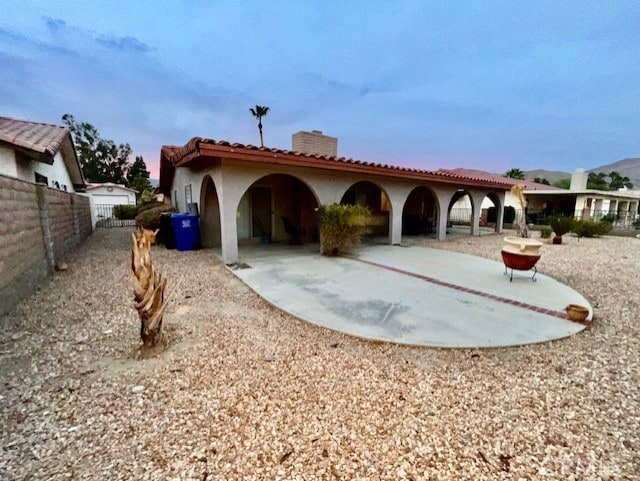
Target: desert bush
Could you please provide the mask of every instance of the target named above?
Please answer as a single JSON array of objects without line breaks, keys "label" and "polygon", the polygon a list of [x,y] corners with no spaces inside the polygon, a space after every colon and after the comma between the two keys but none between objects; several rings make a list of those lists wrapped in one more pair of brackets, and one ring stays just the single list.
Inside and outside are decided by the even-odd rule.
[{"label": "desert bush", "polygon": [[360,244],[363,235],[367,224],[371,218],[371,212],[366,206],[334,204],[322,205],[317,209],[318,217],[318,222],[320,237],[321,253],[324,255],[337,255],[348,252],[354,247]]},{"label": "desert bush", "polygon": [[614,214],[610,213],[606,214],[607,215],[602,216],[600,220],[604,222],[606,222],[612,224],[614,223],[616,217]]},{"label": "desert bush", "polygon": [[[514,206],[504,206],[503,224],[512,224],[515,220],[516,212]],[[497,210],[495,206],[492,206],[487,209],[487,223],[493,223],[497,222]]]},{"label": "desert bush", "polygon": [[548,218],[548,222],[557,237],[561,237],[565,234],[569,232],[573,229],[574,221],[573,217],[558,215],[560,216],[551,216]]},{"label": "desert bush", "polygon": [[505,206],[504,209],[504,216],[503,223],[510,224],[514,223],[516,215],[516,211],[514,207],[512,206]]},{"label": "desert bush", "polygon": [[540,229],[540,237],[546,239],[550,237],[553,230],[550,226],[542,226]]},{"label": "desert bush", "polygon": [[588,237],[586,238],[596,237],[607,234],[611,231],[613,227],[611,223],[600,221],[596,222],[589,220],[576,220],[572,229],[575,234],[579,237]]},{"label": "desert bush", "polygon": [[121,220],[127,220],[136,218],[137,209],[137,205],[114,205],[112,213],[115,218]]},{"label": "desert bush", "polygon": [[172,204],[158,203],[145,210],[139,211],[135,218],[137,227],[143,227],[150,230],[160,229],[160,220],[161,214],[168,212],[170,213],[177,212],[176,208]]}]

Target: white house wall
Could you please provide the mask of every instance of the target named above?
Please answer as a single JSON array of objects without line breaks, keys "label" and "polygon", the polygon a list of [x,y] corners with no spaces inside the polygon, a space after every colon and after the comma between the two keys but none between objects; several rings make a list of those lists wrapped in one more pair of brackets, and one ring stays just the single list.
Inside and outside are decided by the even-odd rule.
[{"label": "white house wall", "polygon": [[53,164],[51,165],[20,156],[16,157],[14,150],[8,147],[0,146],[0,173],[9,176],[14,177],[27,182],[35,182],[35,174],[37,173],[47,177],[49,187],[59,188],[71,193],[76,192],[61,153],[59,152],[55,154]]},{"label": "white house wall", "polygon": [[[4,146],[0,146],[0,174],[16,178],[20,178],[18,176],[14,150]],[[33,179],[29,179],[30,182],[33,182]],[[26,180],[25,178],[20,180]]]},{"label": "white house wall", "polygon": [[[296,177],[307,185],[316,197],[319,205],[335,203],[339,203],[347,190],[357,182],[368,181],[376,185],[386,193],[390,202],[389,223],[389,236],[391,245],[401,243],[402,227],[402,214],[405,201],[413,189],[420,186],[427,186],[434,192],[438,210],[441,214],[437,228],[437,237],[442,240],[446,235],[447,209],[451,198],[457,190],[456,185],[433,185],[405,179],[320,170],[311,168],[250,163],[239,161],[223,160],[222,164],[206,169],[192,170],[184,167],[176,168],[171,188],[172,201],[182,213],[186,210],[185,187],[191,186],[191,201],[200,203],[202,183],[206,175],[210,175],[216,188],[220,207],[221,239],[223,259],[225,263],[238,262],[238,232],[237,219],[238,207],[242,198],[251,185],[264,176],[272,174],[284,174]],[[468,189],[477,200],[490,192]],[[472,233],[478,233],[479,229],[477,225],[479,213],[475,213]],[[504,200],[504,193],[497,193],[500,200]],[[500,218],[498,232],[502,228]]]}]

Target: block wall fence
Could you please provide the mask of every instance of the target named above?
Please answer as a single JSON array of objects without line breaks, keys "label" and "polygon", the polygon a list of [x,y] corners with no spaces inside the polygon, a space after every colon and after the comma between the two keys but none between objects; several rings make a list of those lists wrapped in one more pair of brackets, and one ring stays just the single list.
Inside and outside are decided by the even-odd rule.
[{"label": "block wall fence", "polygon": [[43,184],[36,184],[0,175],[0,317],[4,316],[22,299],[31,293],[42,279],[54,271],[55,266],[66,258],[69,253],[91,234],[92,230],[90,202],[88,197],[52,189]]}]

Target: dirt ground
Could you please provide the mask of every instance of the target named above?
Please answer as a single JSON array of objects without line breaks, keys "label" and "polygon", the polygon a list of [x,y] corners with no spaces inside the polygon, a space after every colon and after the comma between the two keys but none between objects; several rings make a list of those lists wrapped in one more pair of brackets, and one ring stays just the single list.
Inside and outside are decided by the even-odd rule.
[{"label": "dirt ground", "polygon": [[[119,479],[267,480],[528,479],[640,480],[640,347],[638,325],[640,318],[640,240],[632,238],[577,239],[567,236],[562,246],[544,245],[540,271],[570,285],[591,300],[597,318],[591,328],[571,338],[534,346],[485,350],[415,348],[365,341],[313,326],[279,312],[248,289],[209,251],[179,252],[153,247],[154,264],[166,274],[171,300],[165,319],[168,348],[151,358],[139,357],[139,327],[128,277],[130,230],[100,228],[68,259],[69,269],[45,281],[3,321],[0,336],[0,480]],[[441,242],[413,240],[421,244],[499,259],[501,234]]]}]

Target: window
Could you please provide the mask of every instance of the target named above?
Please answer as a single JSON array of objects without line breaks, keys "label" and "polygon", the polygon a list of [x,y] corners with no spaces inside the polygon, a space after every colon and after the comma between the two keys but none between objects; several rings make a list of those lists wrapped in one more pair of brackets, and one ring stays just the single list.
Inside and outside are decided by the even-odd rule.
[{"label": "window", "polygon": [[38,183],[42,183],[46,185],[48,185],[48,178],[45,176],[36,172],[35,173],[35,182]]},{"label": "window", "polygon": [[188,206],[191,202],[192,204],[192,191],[191,184],[185,186],[185,205]]}]

